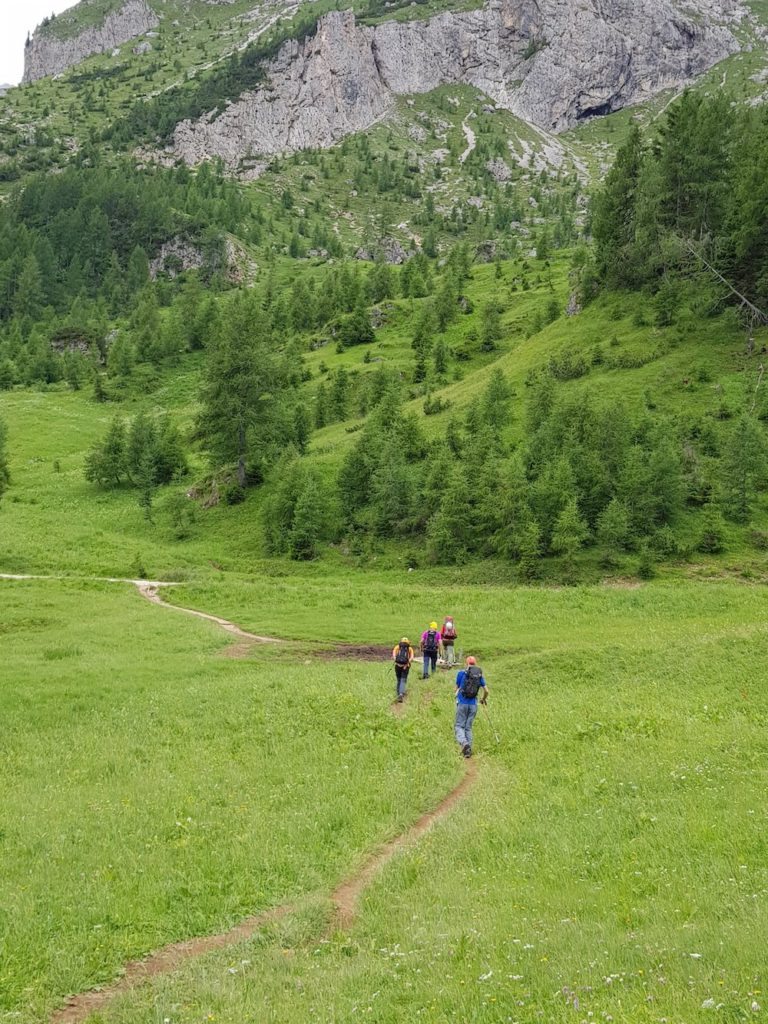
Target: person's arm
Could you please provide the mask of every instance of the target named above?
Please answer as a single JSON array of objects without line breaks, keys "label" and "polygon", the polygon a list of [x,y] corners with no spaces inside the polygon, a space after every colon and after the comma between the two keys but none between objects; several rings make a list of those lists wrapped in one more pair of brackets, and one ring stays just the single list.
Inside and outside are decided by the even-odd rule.
[{"label": "person's arm", "polygon": [[489,689],[487,684],[483,678],[481,682],[481,686],[483,693],[481,699],[481,704],[486,704],[488,699]]}]

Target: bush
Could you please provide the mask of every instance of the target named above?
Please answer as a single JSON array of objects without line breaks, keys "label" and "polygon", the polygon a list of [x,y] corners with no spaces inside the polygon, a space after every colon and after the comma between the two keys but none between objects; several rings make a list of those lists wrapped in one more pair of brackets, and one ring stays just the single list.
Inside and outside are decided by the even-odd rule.
[{"label": "bush", "polygon": [[717,554],[725,551],[726,541],[726,529],[723,516],[714,504],[710,504],[704,509],[702,527],[697,546],[699,552],[710,554]]},{"label": "bush", "polygon": [[246,492],[244,487],[236,483],[231,483],[222,487],[220,491],[220,498],[223,503],[228,506],[234,506],[245,501],[246,497]]}]

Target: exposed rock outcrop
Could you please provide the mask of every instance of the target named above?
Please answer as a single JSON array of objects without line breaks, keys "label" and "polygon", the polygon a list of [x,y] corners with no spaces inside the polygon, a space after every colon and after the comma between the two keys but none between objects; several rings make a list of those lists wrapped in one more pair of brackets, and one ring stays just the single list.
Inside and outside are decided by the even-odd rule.
[{"label": "exposed rock outcrop", "polygon": [[23,82],[28,83],[47,76],[59,74],[93,55],[112,51],[126,42],[155,28],[159,23],[158,17],[144,0],[126,0],[119,9],[108,14],[100,25],[90,27],[75,35],[62,37],[56,34],[54,24],[37,30],[25,49],[25,67]]},{"label": "exposed rock outcrop", "polygon": [[387,22],[371,27],[359,26],[351,12],[332,12],[321,19],[315,37],[286,43],[270,66],[266,86],[237,98],[220,116],[184,122],[177,127],[173,149],[190,165],[218,155],[232,168],[246,155],[287,153],[310,147],[329,147],[350,133],[365,130],[391,112],[397,95],[428,92],[444,84],[468,84],[484,92],[495,104],[549,131],[562,131],[584,118],[616,110],[693,79],[739,47],[727,24],[747,14],[738,0],[615,0],[608,4],[597,0],[489,0],[481,10],[438,15],[427,21]]}]

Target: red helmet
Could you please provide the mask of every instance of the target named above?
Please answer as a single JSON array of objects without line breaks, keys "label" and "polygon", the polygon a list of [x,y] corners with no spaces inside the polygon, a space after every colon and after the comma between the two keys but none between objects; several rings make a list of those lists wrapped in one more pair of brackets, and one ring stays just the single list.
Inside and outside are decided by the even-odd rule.
[{"label": "red helmet", "polygon": [[466,664],[469,666],[476,665],[476,658],[472,656],[468,656],[466,659]]}]

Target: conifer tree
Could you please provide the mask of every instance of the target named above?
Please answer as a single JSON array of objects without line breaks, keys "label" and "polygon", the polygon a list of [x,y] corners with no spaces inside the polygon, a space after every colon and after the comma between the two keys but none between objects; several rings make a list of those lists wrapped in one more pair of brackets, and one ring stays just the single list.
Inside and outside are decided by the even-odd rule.
[{"label": "conifer tree", "polygon": [[114,417],[103,444],[95,446],[86,457],[84,473],[86,480],[103,485],[119,486],[126,475],[126,436],[124,422],[118,417]]},{"label": "conifer tree", "polygon": [[[521,557],[523,538],[526,531],[533,519],[529,499],[530,487],[522,460],[516,452],[511,458],[501,479],[496,498],[498,506],[499,526],[494,542],[495,551],[503,557],[512,560]],[[540,532],[537,526],[537,551],[540,539]]]},{"label": "conifer tree", "polygon": [[312,560],[318,556],[318,546],[323,530],[323,501],[317,481],[311,473],[307,478],[296,503],[293,522],[290,533],[289,544],[291,558],[298,560]]},{"label": "conifer tree", "polygon": [[531,518],[522,526],[517,544],[518,548],[519,567],[521,577],[526,580],[532,580],[538,577],[540,568],[540,561],[542,552],[541,531],[535,519]]},{"label": "conifer tree", "polygon": [[392,433],[383,447],[373,471],[371,482],[371,504],[374,525],[377,533],[383,537],[393,536],[406,527],[411,518],[414,492],[407,462],[397,435]]},{"label": "conifer tree", "polygon": [[434,301],[434,312],[437,328],[440,333],[444,333],[448,325],[455,320],[458,314],[458,295],[455,281],[451,274],[446,274]]},{"label": "conifer tree", "polygon": [[636,217],[636,199],[643,160],[643,141],[640,128],[633,123],[626,142],[618,150],[613,166],[606,176],[604,186],[594,203],[592,230],[597,247],[598,261],[601,273],[610,283],[621,285],[632,280],[632,246],[635,237]]},{"label": "conifer tree", "polygon": [[700,531],[696,550],[710,554],[718,554],[725,550],[726,544],[726,525],[720,510],[714,503],[710,502],[704,508],[701,519]]},{"label": "conifer tree", "polygon": [[322,381],[318,387],[315,398],[314,411],[314,420],[316,429],[322,429],[329,421],[328,397],[325,385]]},{"label": "conifer tree", "polygon": [[721,468],[722,497],[724,510],[729,518],[736,522],[745,523],[749,521],[758,490],[764,487],[768,481],[768,449],[762,427],[753,417],[743,414],[736,422],[730,432],[724,449]]},{"label": "conifer tree", "polygon": [[347,418],[349,410],[350,380],[349,375],[343,367],[339,367],[333,376],[331,384],[330,405],[334,419],[339,420],[343,420]]},{"label": "conifer tree", "polygon": [[446,473],[446,486],[438,510],[429,521],[427,529],[427,545],[430,558],[439,564],[457,564],[465,557],[469,530],[467,498],[464,481],[457,467],[452,465]]},{"label": "conifer tree", "polygon": [[300,402],[294,407],[293,424],[293,440],[297,450],[301,456],[305,454],[308,446],[309,440],[312,430],[312,425],[308,408],[304,402]]},{"label": "conifer tree", "polygon": [[497,303],[492,300],[484,305],[482,312],[481,343],[481,350],[485,352],[492,352],[498,347],[498,343],[502,337],[501,311]]},{"label": "conifer tree", "polygon": [[615,565],[621,552],[627,543],[629,536],[629,518],[626,508],[620,500],[613,498],[600,515],[598,519],[597,532],[597,539],[604,550],[603,561],[606,566]]},{"label": "conifer tree", "polygon": [[284,443],[281,425],[284,421],[282,415],[289,380],[285,360],[276,350],[269,335],[258,298],[241,293],[231,305],[219,336],[209,350],[197,427],[198,433],[208,448],[213,462],[218,465],[237,462],[237,484],[244,487],[250,470],[261,473],[263,466]]},{"label": "conifer tree", "polygon": [[566,572],[571,576],[575,567],[575,556],[588,537],[589,533],[587,526],[579,511],[576,498],[572,496],[558,516],[552,536],[551,547],[554,552],[563,556]]},{"label": "conifer tree", "polygon": [[37,260],[34,253],[30,253],[24,261],[18,282],[14,303],[14,308],[17,315],[22,318],[27,318],[32,321],[37,319],[42,308],[43,294],[42,280]]}]

